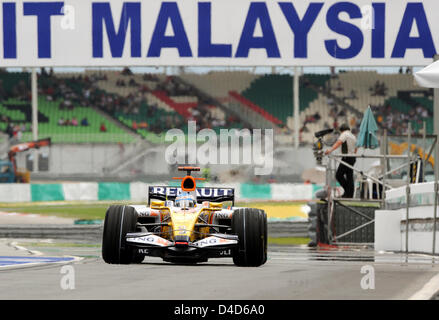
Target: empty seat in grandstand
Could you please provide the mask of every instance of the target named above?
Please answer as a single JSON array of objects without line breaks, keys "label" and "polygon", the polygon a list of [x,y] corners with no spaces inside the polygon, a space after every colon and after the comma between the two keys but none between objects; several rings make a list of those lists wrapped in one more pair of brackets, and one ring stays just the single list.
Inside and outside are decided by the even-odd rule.
[{"label": "empty seat in grandstand", "polygon": [[[293,114],[293,78],[289,75],[265,75],[256,79],[251,83],[250,87],[242,92],[242,95],[280,120],[285,123],[287,123],[287,118]],[[310,102],[317,98],[317,92],[310,88],[306,87],[302,84],[300,87],[300,110],[303,111],[309,106]]]},{"label": "empty seat in grandstand", "polygon": [[260,76],[247,71],[213,71],[206,74],[186,73],[179,75],[179,77],[213,97],[220,99],[228,97],[230,91],[242,92],[248,88],[253,80]]},{"label": "empty seat in grandstand", "polygon": [[331,76],[328,74],[305,74],[303,77],[312,84],[317,85],[315,86],[321,87],[323,88],[327,86],[327,82],[329,81]]}]

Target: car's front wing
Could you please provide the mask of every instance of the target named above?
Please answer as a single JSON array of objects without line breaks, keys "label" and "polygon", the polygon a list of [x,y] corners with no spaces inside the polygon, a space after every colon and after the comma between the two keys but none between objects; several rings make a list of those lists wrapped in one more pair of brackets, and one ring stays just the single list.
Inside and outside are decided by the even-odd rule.
[{"label": "car's front wing", "polygon": [[205,238],[197,241],[191,242],[170,241],[152,233],[145,232],[143,233],[128,233],[126,236],[126,245],[137,248],[139,254],[151,256],[156,256],[164,258],[187,258],[200,259],[205,258],[228,257],[232,256],[232,249],[238,246],[238,236],[227,234],[212,234]]}]

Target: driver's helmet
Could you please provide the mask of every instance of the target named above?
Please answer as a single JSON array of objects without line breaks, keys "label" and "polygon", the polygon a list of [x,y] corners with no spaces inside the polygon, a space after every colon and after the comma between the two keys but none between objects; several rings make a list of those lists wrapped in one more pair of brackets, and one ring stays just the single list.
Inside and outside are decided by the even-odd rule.
[{"label": "driver's helmet", "polygon": [[196,199],[195,198],[191,193],[184,191],[182,191],[181,194],[178,195],[175,200],[175,206],[181,208],[191,208],[195,207],[196,203]]}]

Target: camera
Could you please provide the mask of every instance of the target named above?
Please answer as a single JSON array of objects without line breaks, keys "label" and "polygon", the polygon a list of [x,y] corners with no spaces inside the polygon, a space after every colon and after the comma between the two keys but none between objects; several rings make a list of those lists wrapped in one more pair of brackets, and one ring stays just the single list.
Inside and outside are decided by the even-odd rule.
[{"label": "camera", "polygon": [[334,129],[327,129],[316,132],[314,135],[317,139],[317,141],[313,143],[313,153],[315,158],[318,165],[322,165],[323,151],[323,137],[326,135],[334,132]]},{"label": "camera", "polygon": [[322,130],[315,133],[314,136],[317,138],[321,138],[326,135],[334,132],[334,129],[324,129],[326,130]]}]

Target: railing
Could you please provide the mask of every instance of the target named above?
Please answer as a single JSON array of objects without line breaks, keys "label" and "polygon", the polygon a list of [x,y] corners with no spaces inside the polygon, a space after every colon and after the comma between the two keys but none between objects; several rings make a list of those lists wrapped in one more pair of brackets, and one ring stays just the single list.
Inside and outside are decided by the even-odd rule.
[{"label": "railing", "polygon": [[[338,163],[347,167],[367,178],[371,180],[377,184],[382,186],[383,190],[382,194],[385,194],[386,188],[392,189],[392,186],[387,183],[384,178],[387,173],[384,173],[382,180],[362,171],[342,160],[341,158],[372,159],[376,158],[385,160],[390,159],[402,159],[408,161],[404,165],[410,167],[414,160],[411,157],[411,155],[368,155],[346,154],[339,154],[337,155],[329,155],[329,160],[327,164],[328,208],[328,233],[330,242],[336,242],[342,238],[375,222],[375,220],[362,214],[361,212],[345,205],[340,202],[345,201],[349,202],[355,201],[379,203],[381,206],[385,205],[385,197],[374,199],[341,198],[333,197],[333,190],[335,187],[335,181],[333,178],[336,165]],[[334,204],[341,205],[353,213],[367,219],[368,221],[361,225],[357,226],[350,230],[338,236],[334,236],[331,229],[335,215]],[[407,179],[407,186],[411,182]],[[392,169],[388,174],[394,171]]]},{"label": "railing", "polygon": [[[426,193],[424,189],[429,184],[417,184],[418,180],[424,181],[425,162],[428,162],[437,143],[437,136],[423,134],[423,144],[425,148],[425,138],[435,138],[426,158],[422,157],[422,166],[417,166],[414,175],[414,180],[411,176],[411,165],[420,161],[416,156],[412,154],[411,145],[411,128],[409,123],[407,139],[408,143],[408,155],[393,155],[387,154],[388,137],[385,132],[382,147],[383,154],[376,155],[340,154],[328,155],[326,184],[328,188],[327,193],[328,215],[328,237],[329,243],[335,243],[342,238],[367,226],[375,222],[375,220],[365,216],[359,211],[344,205],[340,201],[351,201],[372,202],[379,203],[381,208],[395,208],[396,203],[399,201],[400,208],[405,207],[406,211],[405,238],[405,252],[409,253],[409,208],[412,207],[412,196],[413,190],[418,197],[417,203],[433,202],[434,206],[433,227],[433,237],[432,254],[435,255],[436,251],[436,232],[437,228],[436,224],[437,216],[438,192],[439,189],[436,174],[436,168],[434,168],[435,178],[433,183],[434,187],[430,185],[430,189],[433,189],[433,198]],[[382,188],[382,198],[372,199],[338,198],[334,196],[335,181],[334,176],[335,167],[337,163],[345,166],[356,172],[360,173],[362,177],[366,177]],[[342,205],[353,213],[366,219],[366,222],[340,235],[334,236],[332,230],[335,213],[335,204]],[[353,158],[360,159],[381,159],[384,164],[383,168],[383,173],[377,177],[364,172],[345,162],[340,158]],[[386,181],[386,177],[396,171],[404,168],[407,167],[407,179],[404,186],[399,188],[392,192],[393,187]],[[406,160],[403,164],[393,169],[387,170],[388,165],[387,161],[391,159],[399,159]],[[391,195],[391,198],[386,200],[386,194]],[[404,204],[400,199],[405,199]],[[422,177],[420,173],[422,167]]]},{"label": "railing", "polygon": [[[43,138],[50,137],[54,143],[119,143],[135,143],[136,139],[131,135],[127,133],[120,133],[101,132],[97,133],[49,133],[51,134],[40,133],[38,137]],[[28,132],[24,132],[21,141],[33,141],[32,133]]]}]

